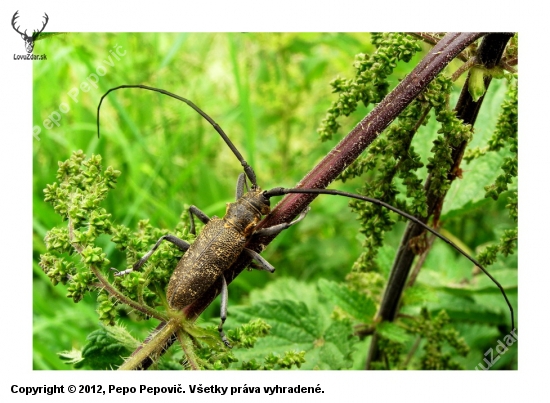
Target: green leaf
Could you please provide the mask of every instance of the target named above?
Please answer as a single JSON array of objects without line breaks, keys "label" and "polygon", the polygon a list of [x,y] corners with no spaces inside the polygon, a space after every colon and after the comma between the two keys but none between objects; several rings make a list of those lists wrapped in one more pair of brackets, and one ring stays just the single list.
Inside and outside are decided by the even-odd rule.
[{"label": "green leaf", "polygon": [[478,67],[474,67],[470,69],[470,73],[468,81],[468,90],[474,102],[477,102],[484,94],[486,90],[484,83],[484,77],[485,69]]},{"label": "green leaf", "polygon": [[364,323],[372,323],[373,317],[376,312],[376,307],[374,302],[365,295],[350,289],[344,284],[340,284],[332,281],[320,280],[318,286],[323,296],[327,298],[347,313],[356,319]]},{"label": "green leaf", "polygon": [[[333,321],[325,333],[325,342],[328,350],[332,345],[336,346],[339,354],[335,355],[333,360],[343,360],[337,366],[341,368],[349,368],[352,364],[352,359],[351,355],[354,350],[354,346],[358,342],[358,338],[352,335],[352,328],[349,321]],[[336,368],[335,364],[332,368]],[[328,360],[324,361],[328,363]]]},{"label": "green leaf", "polygon": [[82,355],[82,351],[74,348],[70,351],[65,351],[58,353],[59,357],[63,361],[67,364],[77,364],[84,360],[84,358]]},{"label": "green leaf", "polygon": [[393,322],[384,321],[379,324],[376,328],[378,333],[382,336],[388,339],[398,343],[403,344],[408,341],[410,337],[404,329]]},{"label": "green leaf", "polygon": [[436,300],[433,294],[433,288],[418,282],[417,281],[413,287],[406,288],[403,294],[402,300],[404,305],[423,305],[427,302]]},{"label": "green leaf", "polygon": [[477,298],[473,298],[466,296],[450,295],[452,294],[442,293],[437,293],[438,297],[438,302],[430,305],[430,311],[435,312],[444,309],[452,320],[458,320],[470,322],[488,323],[501,324],[506,322],[509,313],[505,313],[506,305],[501,296],[493,295],[490,303],[483,303]]},{"label": "green leaf", "polygon": [[318,302],[318,291],[315,285],[302,282],[292,278],[277,278],[268,283],[262,288],[255,288],[250,293],[250,302],[253,304],[258,304],[264,301],[273,300],[283,300],[285,299],[301,301],[311,308]]},{"label": "green leaf", "polygon": [[286,300],[280,301],[269,301],[263,304],[258,304],[243,310],[244,316],[251,318],[258,317],[264,319],[268,324],[272,326],[271,334],[279,338],[283,338],[289,341],[296,341],[313,343],[314,340],[319,337],[321,332],[318,315],[314,312],[310,312],[304,303]]},{"label": "green leaf", "polygon": [[353,334],[353,330],[349,321],[331,321],[328,327],[325,327],[318,314],[309,310],[304,303],[286,300],[280,301],[269,301],[244,308],[234,307],[231,311],[231,322],[245,323],[252,319],[260,318],[266,321],[271,327],[270,334],[266,337],[258,340],[254,349],[246,350],[234,349],[235,356],[242,361],[248,361],[263,362],[266,357],[273,353],[285,355],[287,351],[305,351],[305,362],[300,368],[305,369],[346,369],[352,366],[351,354],[354,344],[359,341]]},{"label": "green leaf", "polygon": [[[507,154],[506,150],[498,153],[489,153],[479,158],[474,160],[469,164],[465,166],[462,178],[454,181],[448,194],[444,207],[443,219],[448,219],[454,217],[481,207],[486,204],[492,201],[486,198],[486,192],[483,186],[492,184],[500,173],[502,164]],[[509,189],[517,191],[517,180],[514,180],[514,184]]]},{"label": "green leaf", "polygon": [[129,356],[132,351],[140,345],[123,327],[116,326],[99,329],[89,334],[87,338],[88,342],[82,350],[82,360],[77,363],[75,367],[81,367],[85,365],[95,370],[104,369],[112,369],[122,364],[124,357]]}]

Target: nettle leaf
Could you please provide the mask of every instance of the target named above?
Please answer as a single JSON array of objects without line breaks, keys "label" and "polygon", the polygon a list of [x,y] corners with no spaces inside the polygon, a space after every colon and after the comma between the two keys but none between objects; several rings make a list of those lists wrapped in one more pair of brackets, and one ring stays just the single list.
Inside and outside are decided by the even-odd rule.
[{"label": "nettle leaf", "polygon": [[[464,161],[461,165],[462,172],[462,178],[454,181],[447,195],[443,209],[442,219],[450,218],[479,207],[490,200],[485,201],[486,192],[484,187],[493,184],[502,171],[501,167],[507,157],[511,157],[512,153],[506,148],[495,152],[489,152],[469,162]],[[469,151],[478,147],[485,147],[492,137],[500,114],[502,102],[506,98],[507,86],[505,80],[492,80],[491,84],[485,97],[483,104],[484,110],[488,112],[485,118],[476,120],[475,131],[472,140],[468,146]],[[509,188],[510,189],[517,189],[517,178]]]},{"label": "nettle leaf", "polygon": [[253,350],[234,350],[235,356],[241,361],[250,361],[263,362],[266,357],[273,353],[284,355],[286,351],[305,352],[305,362],[300,368],[305,369],[346,369],[352,366],[351,354],[353,350],[353,346],[358,340],[353,334],[353,330],[349,321],[340,321],[332,320],[327,327],[316,311],[309,310],[305,303],[287,300],[273,300],[247,307],[233,307],[231,311],[231,322],[245,323],[252,319],[260,318],[266,321],[271,327],[269,336],[258,340]]},{"label": "nettle leaf", "polygon": [[[419,306],[426,306],[430,312],[445,310],[453,321],[463,321],[469,323],[476,323],[509,324],[509,311],[500,291],[490,280],[485,280],[484,275],[480,275],[469,283],[445,285],[421,285],[422,290],[418,295],[406,293],[404,299],[407,305],[402,308],[402,312],[409,315],[417,315]],[[494,273],[504,287],[512,305],[517,307],[517,273],[512,270],[506,271],[502,270]],[[422,301],[422,295],[428,296]],[[417,284],[414,288],[421,286]]]},{"label": "nettle leaf", "polygon": [[75,365],[83,361],[84,359],[82,355],[82,351],[74,348],[70,351],[65,351],[58,353],[59,356],[61,360],[65,362],[66,364]]},{"label": "nettle leaf", "polygon": [[318,286],[323,296],[328,299],[354,318],[364,323],[372,323],[373,317],[376,312],[376,307],[374,301],[365,295],[350,289],[344,284],[340,284],[332,281],[320,280]]},{"label": "nettle leaf", "polygon": [[304,303],[287,300],[282,300],[278,301],[268,301],[262,304],[257,304],[250,307],[241,309],[236,312],[231,311],[232,317],[237,315],[240,322],[243,318],[247,318],[243,323],[247,322],[253,318],[260,318],[266,321],[271,327],[270,334],[274,337],[287,340],[288,342],[311,343],[321,334],[322,330],[318,314],[310,311]]},{"label": "nettle leaf", "polygon": [[[499,270],[492,270],[493,276],[498,280],[505,290],[512,290],[517,289],[518,285],[518,273],[517,269],[503,269]],[[488,292],[500,293],[501,292],[497,289],[489,278],[485,276],[480,276],[479,280],[470,286],[472,289],[481,290]]]},{"label": "nettle leaf", "polygon": [[429,302],[436,300],[436,299],[433,293],[433,288],[420,283],[416,282],[413,287],[409,287],[405,289],[402,297],[404,308],[407,306],[422,306]]},{"label": "nettle leaf", "polygon": [[[509,322],[509,311],[500,291],[491,280],[481,273],[474,276],[468,276],[459,282],[455,276],[454,280],[446,274],[430,270],[424,270],[419,277],[416,285],[431,290],[432,295],[424,301],[431,312],[445,309],[452,319],[469,322],[483,322],[501,324]],[[493,276],[499,281],[504,288],[513,306],[517,306],[517,270],[511,269],[492,270]],[[417,308],[411,306],[403,311],[414,315]],[[407,298],[407,302],[419,302],[423,301],[409,301]]]},{"label": "nettle leaf", "polygon": [[509,316],[507,308],[505,304],[503,304],[501,296],[494,294],[490,303],[480,303],[480,299],[477,297],[450,294],[446,292],[436,292],[437,302],[430,304],[429,310],[433,312],[442,310],[446,311],[451,319],[475,323],[473,322],[500,324],[505,323]]},{"label": "nettle leaf", "polygon": [[308,355],[306,352],[306,364],[313,369],[350,369],[353,364],[353,359],[352,354],[355,350],[354,346],[359,340],[356,336],[351,336],[352,332],[352,328],[349,321],[333,321],[328,329],[325,331],[323,344],[318,348],[312,351]]},{"label": "nettle leaf", "polygon": [[[485,319],[490,323],[504,324],[509,322],[509,310],[498,287],[484,274],[475,270],[473,265],[457,256],[453,257],[451,249],[442,244],[435,254],[431,254],[427,260],[424,268],[419,274],[416,285],[432,290],[433,295],[425,301],[430,311],[445,309],[451,318],[460,320],[469,321],[471,316],[471,322],[480,322]],[[517,263],[516,256],[510,256],[496,263],[490,270],[492,275],[498,280],[505,290],[513,306],[517,307],[518,271],[514,268]],[[406,312],[414,313],[414,310]]]},{"label": "nettle leaf", "polygon": [[379,334],[384,337],[392,341],[402,344],[406,343],[410,339],[411,335],[407,334],[406,330],[402,328],[393,322],[384,321],[377,325],[376,329]]},{"label": "nettle leaf", "polygon": [[256,288],[251,291],[249,297],[251,304],[258,304],[264,301],[273,300],[283,300],[285,299],[303,301],[310,309],[318,303],[318,292],[316,286],[313,284],[304,283],[292,278],[277,278],[270,281],[262,288]]},{"label": "nettle leaf", "polygon": [[82,359],[74,366],[78,368],[83,366],[87,366],[94,370],[105,369],[114,369],[123,363],[124,358],[130,355],[132,351],[136,349],[140,343],[131,336],[124,327],[116,326],[111,327],[104,327],[89,334],[87,338],[87,343],[81,351]]},{"label": "nettle leaf", "polygon": [[435,288],[461,284],[465,281],[469,281],[472,277],[472,265],[469,261],[458,255],[450,248],[442,242],[436,240],[417,278],[417,283]]},{"label": "nettle leaf", "polygon": [[[454,181],[447,195],[443,210],[443,219],[451,218],[480,207],[493,201],[486,198],[486,191],[483,186],[492,184],[501,173],[501,167],[505,158],[512,155],[504,149],[497,153],[489,153],[480,158],[473,160],[469,165],[463,164],[463,170],[462,179]],[[509,187],[513,191],[517,191],[517,179],[514,179],[514,183]]]}]

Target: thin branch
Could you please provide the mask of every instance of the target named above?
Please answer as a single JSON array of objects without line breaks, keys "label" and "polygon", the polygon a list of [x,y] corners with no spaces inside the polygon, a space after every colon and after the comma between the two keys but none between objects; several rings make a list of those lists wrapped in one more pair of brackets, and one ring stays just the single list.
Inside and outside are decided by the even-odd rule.
[{"label": "thin branch", "polygon": [[476,61],[476,56],[473,56],[467,61],[458,69],[454,72],[451,78],[453,82],[457,80],[461,75],[467,71],[473,66],[475,65]]},{"label": "thin branch", "polygon": [[[409,278],[409,280],[407,284],[407,287],[411,287],[413,286],[420,271],[430,251],[432,246],[435,239],[435,236],[432,235],[428,240],[426,249],[424,250],[417,261],[413,270]],[[474,267],[478,267],[477,265]]]},{"label": "thin branch", "polygon": [[402,366],[402,369],[406,369],[414,355],[420,345],[421,339],[420,334],[416,339],[414,344],[411,348]]},{"label": "thin branch", "polygon": [[192,370],[198,370],[200,369],[195,356],[193,350],[189,345],[189,338],[187,334],[183,332],[181,328],[177,332],[177,337],[179,341],[183,351],[188,363]]},{"label": "thin branch", "polygon": [[[144,304],[139,304],[126,296],[113,287],[111,283],[104,277],[99,269],[94,265],[90,263],[89,267],[92,272],[97,278],[101,284],[102,288],[106,290],[109,294],[120,302],[125,304],[143,313],[144,314],[162,321],[166,321],[167,318],[154,309]],[[69,240],[71,244],[83,260],[83,247],[74,240],[74,231],[71,218],[69,217],[68,225],[69,233]]]},{"label": "thin branch", "polygon": [[119,368],[119,370],[139,370],[146,369],[143,364],[146,362],[152,362],[150,357],[159,357],[166,349],[166,345],[168,341],[173,339],[173,337],[181,328],[181,318],[175,317],[166,322],[162,328],[157,327],[156,332],[149,343],[141,345]]},{"label": "thin branch", "polygon": [[142,305],[125,296],[112,286],[110,282],[103,276],[98,268],[90,264],[90,269],[93,273],[98,279],[104,288],[109,294],[120,302],[125,304],[141,312],[146,315],[157,319],[161,321],[166,321],[167,317],[161,314],[154,309],[146,305]]}]

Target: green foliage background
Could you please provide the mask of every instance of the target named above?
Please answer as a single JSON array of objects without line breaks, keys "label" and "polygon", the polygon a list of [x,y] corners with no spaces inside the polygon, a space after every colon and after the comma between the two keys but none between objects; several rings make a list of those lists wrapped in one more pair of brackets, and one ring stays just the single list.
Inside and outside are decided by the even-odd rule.
[{"label": "green foliage background", "polygon": [[[100,153],[105,164],[123,172],[104,205],[114,221],[135,229],[139,220],[148,218],[155,227],[174,228],[185,205],[194,204],[210,216],[224,214],[226,203],[232,201],[240,165],[213,129],[186,105],[155,93],[129,89],[110,94],[101,110],[102,137],[97,139],[95,122],[98,100],[108,89],[123,84],[144,84],[162,88],[192,100],[220,124],[255,170],[261,187],[294,186],[339,140],[320,143],[316,130],[334,98],[329,82],[338,75],[352,76],[354,55],[374,51],[368,34],[68,34],[36,42],[36,52],[48,54],[47,62],[34,63],[33,124],[42,130],[33,142],[33,240],[34,369],[68,369],[56,353],[85,345],[87,335],[98,328],[95,301],[90,296],[75,306],[62,285],[53,287],[36,262],[45,250],[43,239],[48,230],[63,223],[43,198],[43,188],[54,181],[58,161],[67,160],[73,151],[81,149],[89,156]],[[238,358],[249,360],[276,351],[307,350],[305,368],[363,367],[369,340],[339,340],[345,329],[325,328],[335,305],[335,283],[342,283],[361,251],[362,234],[346,200],[327,196],[316,199],[306,220],[280,235],[262,255],[278,269],[274,275],[256,271],[244,273],[230,285],[228,330],[257,316],[260,308],[277,323],[280,313],[273,314],[278,301],[290,300],[290,316],[307,315],[306,325],[295,324],[294,329],[281,331],[287,335],[311,323],[326,331],[325,345],[311,348],[315,340],[296,333],[302,344],[275,337],[261,339],[256,348]],[[452,287],[472,275],[472,266],[445,245],[436,243],[419,278],[420,287],[406,296],[413,302],[409,314],[417,315],[424,304],[434,313],[444,307],[471,349],[467,356],[455,358],[466,368],[473,369],[502,334],[495,325],[503,325],[508,314],[500,295],[483,277],[472,290],[460,292]],[[453,184],[446,201],[443,219],[446,229],[472,252],[499,238],[499,230],[511,226],[502,198],[496,203],[485,199],[483,187],[494,182],[502,157],[490,155],[465,167],[464,179]],[[495,125],[506,87],[504,83],[494,79],[477,122],[472,146],[485,146]],[[515,304],[517,255],[498,261],[490,270],[511,292]],[[387,243],[378,256],[380,266],[389,270],[403,226],[400,222],[396,230],[386,236]],[[426,159],[438,128],[431,120],[414,139],[416,151]],[[134,322],[129,319],[123,321],[136,339],[142,340],[156,323]],[[106,238],[101,240],[112,266],[125,270],[124,258]],[[348,118],[340,119],[342,137],[369,111],[362,106]],[[409,64],[399,63],[390,80],[392,88],[423,56],[418,53]],[[516,350],[505,355],[495,367],[515,368],[517,364]],[[201,317],[201,321],[216,322],[220,306],[215,302]],[[97,88],[71,93],[99,72]],[[355,192],[362,184],[352,181],[332,187]],[[59,113],[59,125],[48,129],[44,121]],[[462,85],[458,82],[455,89],[454,101]],[[114,52],[126,53],[117,60]]]}]

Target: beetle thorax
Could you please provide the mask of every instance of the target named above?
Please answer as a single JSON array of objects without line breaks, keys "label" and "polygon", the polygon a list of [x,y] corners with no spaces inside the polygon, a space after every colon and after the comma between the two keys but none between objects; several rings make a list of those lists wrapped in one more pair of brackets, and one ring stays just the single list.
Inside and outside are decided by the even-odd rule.
[{"label": "beetle thorax", "polygon": [[234,203],[228,203],[226,213],[224,220],[230,225],[236,228],[243,236],[247,237],[251,235],[254,231],[255,226],[261,221],[262,217],[270,212],[270,201],[264,196],[262,191],[258,188],[250,191],[244,195]]}]

